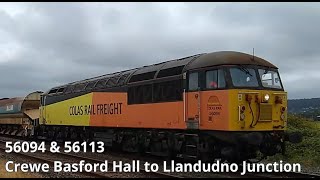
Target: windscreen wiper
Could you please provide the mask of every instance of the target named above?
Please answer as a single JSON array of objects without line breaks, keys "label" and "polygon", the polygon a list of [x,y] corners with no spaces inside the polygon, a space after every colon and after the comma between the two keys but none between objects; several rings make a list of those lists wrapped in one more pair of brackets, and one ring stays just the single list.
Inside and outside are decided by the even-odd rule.
[{"label": "windscreen wiper", "polygon": [[250,74],[248,75],[253,76],[249,71],[248,69],[241,65],[238,66],[241,68],[238,68],[247,74]]},{"label": "windscreen wiper", "polygon": [[265,68],[264,74],[267,74],[271,68],[269,66],[266,70]]}]

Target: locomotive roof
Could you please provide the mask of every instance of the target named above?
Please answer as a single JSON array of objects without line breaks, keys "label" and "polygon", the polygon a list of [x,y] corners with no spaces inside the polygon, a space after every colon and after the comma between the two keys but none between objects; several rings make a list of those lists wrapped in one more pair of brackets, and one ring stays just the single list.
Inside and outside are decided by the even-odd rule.
[{"label": "locomotive roof", "polygon": [[[266,60],[262,59],[262,58],[244,53],[233,51],[220,51],[218,52],[208,53],[204,53],[173,60],[163,62],[142,67],[104,75],[74,82],[53,88],[44,94],[50,93],[53,89],[58,91],[59,88],[64,88],[80,84],[97,83],[100,81],[103,81],[107,87],[114,87],[121,86],[125,84],[129,83],[133,80],[139,80],[143,76],[144,78],[148,76],[149,79],[152,79],[162,77],[165,73],[177,75],[181,75],[183,71],[213,66],[222,65],[235,65],[239,64],[246,65],[257,65],[269,67],[278,69],[277,67]],[[179,73],[176,72],[179,71]]]},{"label": "locomotive roof", "polygon": [[220,65],[236,65],[240,64],[245,65],[257,65],[269,67],[278,69],[277,68],[277,67],[271,63],[259,57],[251,55],[244,53],[232,51],[219,51],[221,52],[217,52],[205,54],[201,56],[188,65],[187,69],[189,70],[194,69],[206,67]]}]

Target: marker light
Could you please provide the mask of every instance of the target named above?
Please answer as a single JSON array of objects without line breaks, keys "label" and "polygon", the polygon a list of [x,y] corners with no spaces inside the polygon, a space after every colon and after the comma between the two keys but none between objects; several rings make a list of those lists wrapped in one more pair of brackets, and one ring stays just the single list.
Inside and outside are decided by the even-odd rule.
[{"label": "marker light", "polygon": [[283,97],[277,96],[275,98],[275,103],[280,104],[282,104],[283,103],[282,98]]},{"label": "marker light", "polygon": [[245,110],[245,106],[242,106],[241,108],[241,112],[244,112]]},{"label": "marker light", "polygon": [[268,101],[270,97],[267,93],[264,97],[264,100],[267,101]]},{"label": "marker light", "polygon": [[240,114],[240,119],[243,120],[245,119],[245,115],[244,114]]}]

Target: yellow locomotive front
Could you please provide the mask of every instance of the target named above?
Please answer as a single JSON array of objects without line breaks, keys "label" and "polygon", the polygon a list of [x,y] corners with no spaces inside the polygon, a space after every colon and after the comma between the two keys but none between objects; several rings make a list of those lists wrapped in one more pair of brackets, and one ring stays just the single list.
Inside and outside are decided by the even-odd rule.
[{"label": "yellow locomotive front", "polygon": [[229,96],[232,101],[230,101],[230,105],[231,119],[235,119],[238,121],[231,121],[230,130],[251,131],[268,131],[272,130],[277,131],[281,131],[286,130],[287,124],[287,93],[283,90],[283,86],[280,79],[279,73],[276,69],[272,69],[265,67],[254,66],[248,67],[241,66],[239,67],[230,67],[229,70],[232,82],[235,87],[240,89],[230,90]]},{"label": "yellow locomotive front", "polygon": [[[238,142],[242,153],[247,155],[249,160],[249,156],[256,158],[255,152],[259,152],[263,154],[261,158],[274,155],[278,153],[283,153],[285,149],[285,145],[284,142],[288,140],[295,142],[299,141],[300,137],[296,137],[296,134],[290,135],[286,133],[287,127],[287,93],[283,87],[278,70],[274,68],[258,66],[240,66],[228,67],[232,83],[235,89],[229,90],[229,131],[236,132],[235,135]],[[230,152],[230,148],[226,150],[225,156],[232,157],[236,150],[234,147]]]}]

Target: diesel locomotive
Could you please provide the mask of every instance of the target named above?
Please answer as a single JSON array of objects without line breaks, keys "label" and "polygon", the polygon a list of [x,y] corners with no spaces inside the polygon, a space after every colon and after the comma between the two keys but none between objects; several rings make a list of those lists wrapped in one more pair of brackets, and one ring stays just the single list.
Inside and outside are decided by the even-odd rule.
[{"label": "diesel locomotive", "polygon": [[287,133],[287,93],[284,89],[277,67],[268,61],[256,56],[239,52],[229,51],[222,51],[210,53],[204,53],[124,71],[107,74],[101,76],[74,82],[55,87],[41,94],[39,109],[39,118],[33,121],[34,126],[31,134],[26,135],[48,140],[63,141],[103,141],[109,148],[133,152],[146,153],[173,158],[196,159],[206,161],[221,159],[234,162],[275,155],[284,151],[286,141],[299,142],[298,138]]}]

